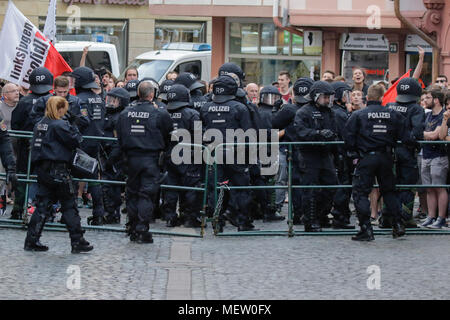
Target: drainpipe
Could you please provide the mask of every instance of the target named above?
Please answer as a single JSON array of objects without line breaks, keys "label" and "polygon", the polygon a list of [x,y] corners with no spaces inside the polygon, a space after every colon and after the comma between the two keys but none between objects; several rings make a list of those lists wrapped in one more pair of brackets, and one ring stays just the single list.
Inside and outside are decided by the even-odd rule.
[{"label": "drainpipe", "polygon": [[432,75],[432,79],[433,83],[434,83],[439,73],[440,55],[441,48],[439,46],[437,42],[426,34],[412,23],[403,16],[400,11],[400,0],[394,0],[394,5],[396,17],[414,33],[418,35],[433,47],[433,52]]},{"label": "drainpipe", "polygon": [[284,27],[280,21],[279,18],[279,1],[281,0],[274,0],[273,3],[273,21],[276,27],[277,27],[282,30],[288,31],[289,32],[303,37],[303,32],[296,29],[297,28],[289,27]]}]

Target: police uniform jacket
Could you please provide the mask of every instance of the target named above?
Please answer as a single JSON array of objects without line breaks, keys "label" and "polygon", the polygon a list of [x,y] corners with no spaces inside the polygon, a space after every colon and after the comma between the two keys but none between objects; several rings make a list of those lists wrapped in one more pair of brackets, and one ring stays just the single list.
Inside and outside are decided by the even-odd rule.
[{"label": "police uniform jacket", "polygon": [[9,169],[16,169],[16,160],[14,156],[11,141],[7,130],[7,126],[4,122],[2,118],[0,116],[0,156],[3,167],[8,170]]},{"label": "police uniform jacket", "polygon": [[406,104],[395,102],[387,105],[389,108],[394,110],[401,114],[404,118],[405,132],[407,141],[404,141],[409,145],[414,144],[414,142],[419,141],[424,139],[423,133],[425,128],[425,114],[424,109],[415,103],[406,103]]},{"label": "police uniform jacket", "polygon": [[170,135],[173,129],[173,123],[169,114],[166,110],[154,108],[154,104],[146,101],[138,101],[137,103],[130,106],[120,113],[119,121],[117,127],[117,132],[120,148],[123,151],[128,155],[145,155],[149,153],[154,153],[168,150],[170,139]]},{"label": "police uniform jacket", "polygon": [[64,120],[55,120],[45,117],[35,125],[32,143],[31,161],[34,163],[44,160],[48,160],[58,162],[70,163],[75,149],[81,145],[82,137],[77,127]]}]

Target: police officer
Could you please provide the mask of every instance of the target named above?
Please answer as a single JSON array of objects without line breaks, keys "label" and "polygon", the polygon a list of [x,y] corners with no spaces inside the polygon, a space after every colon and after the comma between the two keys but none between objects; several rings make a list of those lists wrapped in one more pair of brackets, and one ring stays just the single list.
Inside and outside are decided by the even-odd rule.
[{"label": "police officer", "polygon": [[[345,83],[339,81],[331,84],[335,91],[332,109],[335,114],[338,140],[343,141],[344,132],[344,128],[349,116],[347,109],[346,104],[350,102],[351,87]],[[351,195],[351,189],[343,188],[338,188],[333,201],[333,208],[332,212],[333,218],[332,227],[338,229],[352,229],[355,227],[350,224],[350,220],[351,212],[349,207],[349,203]],[[348,158],[344,146],[338,145],[336,148],[336,153],[334,158],[339,184],[346,185],[351,185],[353,169],[352,159]]]},{"label": "police officer", "polygon": [[155,200],[161,177],[159,163],[160,153],[168,149],[170,141],[170,134],[173,129],[173,123],[168,112],[162,109],[155,108],[152,102],[154,98],[154,86],[149,82],[142,82],[138,88],[138,95],[140,99],[136,104],[132,104],[120,114],[117,130],[117,134],[120,150],[127,157],[128,177],[126,183],[126,203],[128,215],[128,232],[131,241],[137,241],[141,243],[152,243],[153,239],[149,229],[149,225],[155,205]]},{"label": "police officer", "polygon": [[[330,97],[334,94],[334,90],[328,82],[322,81],[317,81],[311,86],[310,91],[311,102],[302,107],[296,114],[294,123],[296,130],[298,141],[334,141],[337,136],[335,117],[331,107]],[[333,159],[333,146],[314,146],[301,146],[300,151],[299,168],[301,172],[301,180],[303,185],[337,185],[337,179]],[[327,217],[330,212],[335,191],[332,189],[323,190],[317,189],[305,189],[302,197],[305,231],[310,232],[320,232],[322,227],[330,227],[329,222]]]},{"label": "police officer", "polygon": [[[425,116],[424,109],[416,103],[422,94],[422,88],[416,79],[412,78],[405,78],[400,80],[397,86],[397,94],[396,103],[389,104],[389,108],[398,111],[405,119],[405,130],[409,135],[409,140],[415,143],[403,144],[395,147],[396,171],[397,184],[416,184],[419,176],[419,170],[417,162],[417,152],[420,148],[419,144],[415,141],[424,140],[423,135],[425,123]],[[398,191],[398,196],[400,200],[402,208],[402,214],[405,220],[406,227],[418,227],[413,218],[413,210],[415,194],[411,189],[403,189]],[[389,217],[392,217],[392,213],[384,209],[381,221],[380,227],[390,227],[391,222]]]},{"label": "police officer", "polygon": [[84,239],[75,198],[75,191],[69,169],[75,148],[79,147],[82,137],[77,128],[73,124],[61,119],[68,110],[68,101],[61,97],[51,97],[47,104],[45,117],[35,126],[32,144],[32,162],[36,170],[38,183],[37,206],[30,220],[24,246],[25,251],[47,251],[48,247],[40,243],[40,237],[46,221],[50,216],[52,204],[60,200],[62,213],[71,239],[72,253],[77,253],[90,251],[94,248]]},{"label": "police officer", "polygon": [[4,120],[0,116],[0,156],[2,164],[5,169],[6,173],[6,184],[11,183],[12,188],[15,190],[18,182],[16,174],[16,160],[14,156],[12,144],[7,130],[7,126]]},{"label": "police officer", "polygon": [[[120,88],[113,88],[107,93],[106,102],[106,111],[104,131],[104,137],[117,138],[117,127],[120,114],[130,103],[130,95],[127,90]],[[100,165],[102,180],[114,180],[118,181],[123,180],[122,165],[123,158],[112,153],[118,148],[118,143],[114,141],[103,141],[100,147]],[[105,221],[106,224],[120,223],[120,207],[122,203],[121,198],[121,185],[105,184],[102,185],[104,208],[106,212]]]},{"label": "police officer", "polygon": [[[173,149],[179,141],[179,138],[188,133],[190,137],[194,137],[194,130],[201,127],[200,116],[198,112],[190,107],[190,94],[188,89],[182,85],[178,84],[174,84],[167,92],[167,96],[168,102],[167,109],[173,121],[174,126],[172,134],[172,141],[170,150],[166,155],[166,161],[168,173],[168,184],[191,187],[198,187],[201,185],[200,174],[200,166],[193,163],[193,154],[192,149],[183,147],[181,153],[172,154]],[[200,215],[201,207],[201,195],[199,192],[190,190],[186,191],[179,191],[170,189],[164,192],[164,200],[162,208],[168,227],[174,227],[178,225],[178,217],[176,211],[176,207],[179,194],[184,193],[183,198],[179,201],[183,200],[184,214],[183,220],[185,227],[201,227]],[[172,161],[174,156],[180,157],[184,159],[181,163]],[[184,155],[185,149],[190,149],[190,155]]]},{"label": "police officer", "polygon": [[[272,121],[276,111],[279,109],[283,102],[281,94],[275,86],[267,86],[260,90],[258,109],[261,121],[261,125],[260,129],[265,129],[267,132],[268,142],[272,142],[271,137]],[[275,199],[275,192],[272,190],[264,190],[254,190],[255,197],[257,202],[260,206],[263,213],[263,222],[277,221],[285,220],[285,217],[276,212]],[[274,183],[274,175],[267,176],[267,175],[258,174],[252,182],[252,185],[262,186],[272,184]]]},{"label": "police officer", "polygon": [[183,85],[190,91],[191,97],[191,107],[199,112],[202,107],[207,101],[200,90],[204,85],[198,81],[196,76],[194,74],[187,72],[183,72],[175,79],[174,83]]},{"label": "police officer", "polygon": [[[273,120],[273,128],[282,130],[280,142],[296,142],[297,140],[296,128],[294,126],[295,115],[303,106],[311,101],[309,95],[310,89],[314,82],[311,78],[301,77],[293,85],[294,104],[285,104],[282,109],[277,112]],[[303,217],[302,198],[303,190],[295,188],[293,191],[293,209],[294,213],[293,222],[296,226],[302,223],[301,218]],[[292,148],[292,157],[293,161],[292,174],[292,183],[295,185],[300,185],[301,183],[299,165],[300,167],[299,159],[301,159],[300,148],[294,145]],[[281,146],[286,150],[286,145]]]},{"label": "police officer", "polygon": [[[231,76],[225,75],[218,78],[213,87],[213,101],[205,104],[202,108],[200,114],[202,121],[204,130],[215,129],[220,131],[222,135],[221,139],[225,139],[227,129],[242,129],[244,132],[252,128],[252,124],[248,112],[243,104],[235,101],[238,87],[237,83]],[[230,185],[235,186],[248,186],[250,181],[248,165],[244,164],[237,164],[236,157],[236,147],[228,146],[216,151],[216,158],[222,155],[225,164],[218,164],[217,169],[218,181],[224,181],[229,180]],[[229,194],[229,211],[232,217],[227,218],[238,226],[238,231],[247,231],[255,229],[248,216],[250,197],[248,190],[231,190]],[[227,152],[234,152],[233,164],[225,163]],[[228,203],[228,199],[224,199],[223,209],[227,208]],[[224,222],[221,218],[219,228],[223,228]],[[210,201],[210,209],[214,207]],[[208,179],[213,183],[215,179]]]},{"label": "police officer", "polygon": [[125,88],[129,93],[130,95],[130,103],[132,103],[138,100],[139,100],[139,98],[137,92],[138,87],[140,82],[139,80],[131,80],[126,83]]},{"label": "police officer", "polygon": [[[34,125],[30,117],[31,112],[38,99],[46,96],[50,96],[50,92],[53,88],[53,75],[49,70],[43,67],[39,67],[32,71],[29,78],[30,84],[30,93],[21,99],[12,113],[11,118],[11,130],[29,131],[33,131]],[[17,169],[19,173],[26,173],[29,153],[29,139],[18,139],[16,152],[17,160]],[[15,192],[15,197],[14,206],[11,213],[11,219],[21,219],[25,201],[25,183],[18,183]],[[33,188],[32,186],[30,189],[30,198],[32,198]]]},{"label": "police officer", "polygon": [[[75,79],[75,87],[77,96],[80,100],[81,108],[81,114],[89,117],[90,122],[88,127],[80,132],[85,136],[96,136],[100,137],[104,136],[105,114],[106,113],[104,100],[98,95],[91,90],[99,88],[95,80],[93,70],[87,67],[78,67],[73,71],[72,75]],[[100,183],[88,183],[88,190],[92,197],[93,206],[92,217],[88,217],[88,223],[92,225],[102,225],[104,220],[104,213],[102,188]],[[93,158],[97,158],[101,141],[92,139],[85,139],[81,145],[81,149]],[[99,175],[95,174],[89,177],[81,176],[85,178],[97,179]]]},{"label": "police officer", "polygon": [[156,108],[165,109],[166,107],[165,103],[162,103],[164,102],[158,100],[160,89],[159,83],[154,79],[149,77],[144,77],[140,82],[140,83],[144,82],[148,82],[153,86],[154,90],[153,97],[154,97],[152,102]]},{"label": "police officer", "polygon": [[170,89],[173,86],[174,82],[173,80],[165,80],[161,83],[160,90],[158,97],[158,100],[163,103],[167,105],[167,93]]},{"label": "police officer", "polygon": [[394,110],[380,106],[384,93],[384,87],[375,84],[368,88],[367,107],[363,109],[353,112],[345,126],[345,147],[353,154],[353,158],[359,158],[353,181],[353,196],[361,230],[351,239],[358,241],[369,241],[374,240],[373,232],[370,220],[370,205],[368,196],[372,189],[376,177],[380,186],[380,191],[389,212],[394,213],[393,234],[394,238],[405,235],[405,230],[401,218],[401,210],[400,203],[395,194],[395,178],[393,171],[392,149],[398,140],[404,140],[404,118]]}]

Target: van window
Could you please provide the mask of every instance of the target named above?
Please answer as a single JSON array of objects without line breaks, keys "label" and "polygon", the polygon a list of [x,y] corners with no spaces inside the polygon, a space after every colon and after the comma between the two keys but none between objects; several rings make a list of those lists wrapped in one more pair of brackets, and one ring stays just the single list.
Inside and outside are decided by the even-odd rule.
[{"label": "van window", "polygon": [[[102,51],[89,51],[88,56],[87,54],[85,66],[91,68],[92,70],[99,69],[103,67],[112,72],[111,60],[108,52]],[[59,51],[62,56],[72,69],[78,67],[80,63],[82,55],[82,51],[74,51],[72,52],[68,51]]]},{"label": "van window", "polygon": [[202,65],[200,60],[195,60],[197,61],[191,61],[179,64],[174,70],[179,74],[185,72],[189,72],[193,74],[199,79],[201,79]]}]

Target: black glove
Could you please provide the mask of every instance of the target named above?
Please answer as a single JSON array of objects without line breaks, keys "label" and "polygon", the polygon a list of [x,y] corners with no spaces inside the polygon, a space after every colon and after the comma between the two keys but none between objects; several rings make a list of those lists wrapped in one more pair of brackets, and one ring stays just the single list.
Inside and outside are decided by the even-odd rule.
[{"label": "black glove", "polygon": [[14,169],[8,169],[6,175],[6,184],[7,184],[11,183],[13,190],[16,189],[18,181],[17,175],[16,174],[16,170]]},{"label": "black glove", "polygon": [[356,159],[358,159],[360,157],[358,153],[354,151],[347,151],[347,157],[353,160]]},{"label": "black glove", "polygon": [[279,100],[278,100],[274,103],[273,107],[272,112],[278,112],[283,104],[283,100],[281,99]]},{"label": "black glove", "polygon": [[64,114],[63,120],[67,120],[70,124],[74,124],[77,118],[77,116],[68,110],[65,115]]},{"label": "black glove", "polygon": [[319,131],[319,135],[324,138],[324,139],[328,141],[333,140],[334,140],[336,136],[334,132],[328,129],[323,129]]}]

